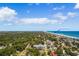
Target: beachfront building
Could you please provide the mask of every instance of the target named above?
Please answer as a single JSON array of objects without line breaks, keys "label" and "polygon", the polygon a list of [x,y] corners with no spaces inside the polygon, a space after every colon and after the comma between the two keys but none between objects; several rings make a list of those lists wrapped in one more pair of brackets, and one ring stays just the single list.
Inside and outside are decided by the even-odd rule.
[{"label": "beachfront building", "polygon": [[57,56],[57,55],[55,51],[51,51],[50,54],[50,56]]},{"label": "beachfront building", "polygon": [[37,45],[33,45],[34,48],[41,49],[43,49],[47,46],[45,45],[39,44]]}]

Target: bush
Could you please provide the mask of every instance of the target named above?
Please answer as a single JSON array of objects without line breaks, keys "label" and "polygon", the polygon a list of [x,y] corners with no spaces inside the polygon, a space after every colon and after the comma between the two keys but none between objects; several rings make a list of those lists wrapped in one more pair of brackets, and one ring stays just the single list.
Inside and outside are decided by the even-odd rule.
[{"label": "bush", "polygon": [[34,48],[28,48],[27,51],[28,49],[28,54],[30,54],[32,56],[39,56],[40,54],[38,50]]},{"label": "bush", "polygon": [[55,37],[49,37],[48,39],[52,41],[57,41],[57,38]]},{"label": "bush", "polygon": [[63,50],[61,49],[57,49],[56,53],[57,53],[58,56],[62,56],[63,52]]},{"label": "bush", "polygon": [[15,55],[16,51],[12,46],[12,48],[8,47],[4,49],[1,49],[0,52],[0,56],[6,56]]},{"label": "bush", "polygon": [[18,51],[23,51],[25,47],[23,44],[17,44],[19,45],[14,45],[14,48]]}]

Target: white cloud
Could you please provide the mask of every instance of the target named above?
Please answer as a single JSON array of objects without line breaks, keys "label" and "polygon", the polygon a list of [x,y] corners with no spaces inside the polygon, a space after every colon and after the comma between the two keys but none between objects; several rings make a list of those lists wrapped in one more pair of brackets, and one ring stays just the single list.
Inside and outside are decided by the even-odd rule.
[{"label": "white cloud", "polygon": [[68,13],[64,15],[63,13],[59,12],[55,14],[53,14],[52,18],[57,20],[59,24],[61,24],[70,18],[72,18],[78,15],[77,13],[73,12],[68,12]]},{"label": "white cloud", "polygon": [[23,18],[25,19],[21,19],[15,22],[18,24],[54,24],[58,22],[57,20],[50,20],[47,18]]},{"label": "white cloud", "polygon": [[6,7],[2,7],[1,9],[0,7],[0,21],[9,21],[14,18],[17,14],[16,11],[10,8]]},{"label": "white cloud", "polygon": [[62,31],[63,30],[67,30],[71,28],[72,27],[68,27],[64,26],[65,27],[61,26],[63,27],[59,27],[56,29]]},{"label": "white cloud", "polygon": [[68,12],[65,16],[63,13],[58,13],[54,14],[52,19],[44,18],[22,18],[15,21],[16,24],[61,24],[70,17],[71,17],[71,18],[76,16],[76,13],[72,12]]},{"label": "white cloud", "polygon": [[60,12],[55,14],[54,13],[53,17],[58,19],[65,20],[69,18],[70,17],[72,18],[78,15],[77,14],[76,12],[69,12],[65,15],[62,13]]},{"label": "white cloud", "polygon": [[63,15],[63,13],[57,13],[53,15],[53,17],[59,19],[63,20],[67,19],[67,16]]},{"label": "white cloud", "polygon": [[75,7],[73,8],[75,9],[79,9],[79,3],[76,3]]},{"label": "white cloud", "polygon": [[[58,23],[58,20],[55,20],[51,19],[51,20],[47,18],[20,18],[22,19],[18,18],[18,19],[15,18],[17,18],[16,14],[17,16],[17,12],[14,10],[10,8],[6,7],[2,7],[1,9],[0,7],[0,21],[7,21],[11,22],[5,25],[13,25],[10,23],[12,23],[16,24],[14,23],[19,24],[54,24]],[[15,19],[16,19],[17,20],[13,20]]]},{"label": "white cloud", "polygon": [[62,10],[66,7],[64,6],[60,6],[62,7],[56,7],[52,9],[54,10]]},{"label": "white cloud", "polygon": [[[52,17],[54,17],[52,19],[48,19],[48,18],[21,18],[22,19],[18,18],[18,19],[16,19],[18,17],[16,16],[17,15],[17,12],[15,10],[12,9],[7,7],[2,7],[2,8],[0,8],[0,21],[10,21],[11,23],[7,24],[7,25],[12,25],[14,23],[15,24],[16,23],[16,24],[58,24],[64,22],[65,20],[68,19],[69,17],[73,17],[76,16],[76,13],[73,12],[68,12],[65,16],[63,13],[60,12],[60,13],[53,14],[53,16]],[[29,11],[27,11],[29,13]],[[16,20],[14,20],[15,18]],[[12,24],[11,24],[12,23]]]},{"label": "white cloud", "polygon": [[9,25],[10,26],[14,24],[11,23],[7,23],[3,25]]},{"label": "white cloud", "polygon": [[75,17],[77,14],[78,13],[72,12],[68,12],[68,16],[71,17]]},{"label": "white cloud", "polygon": [[56,8],[53,8],[53,10],[57,10],[59,8],[54,7]]}]

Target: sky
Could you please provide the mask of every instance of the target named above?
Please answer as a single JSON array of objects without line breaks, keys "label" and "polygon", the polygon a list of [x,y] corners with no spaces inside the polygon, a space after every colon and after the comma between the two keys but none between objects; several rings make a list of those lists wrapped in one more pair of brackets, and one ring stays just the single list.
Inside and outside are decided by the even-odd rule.
[{"label": "sky", "polygon": [[0,3],[0,31],[55,31],[59,30],[64,31],[79,31],[79,4],[77,3]]}]

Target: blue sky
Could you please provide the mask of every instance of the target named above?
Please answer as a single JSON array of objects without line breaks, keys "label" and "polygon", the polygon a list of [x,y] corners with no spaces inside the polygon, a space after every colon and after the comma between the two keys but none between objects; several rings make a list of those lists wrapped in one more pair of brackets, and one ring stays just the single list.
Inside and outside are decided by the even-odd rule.
[{"label": "blue sky", "polygon": [[73,3],[0,3],[0,31],[53,31],[57,30],[68,31],[78,31],[79,29],[79,4]]}]

